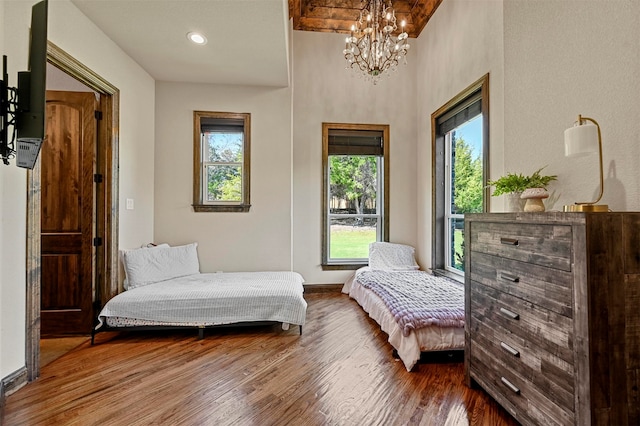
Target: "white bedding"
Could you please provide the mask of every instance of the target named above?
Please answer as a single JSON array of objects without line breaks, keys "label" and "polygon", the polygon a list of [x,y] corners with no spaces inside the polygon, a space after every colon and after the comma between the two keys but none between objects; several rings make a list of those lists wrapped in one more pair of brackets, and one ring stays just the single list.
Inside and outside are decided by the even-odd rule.
[{"label": "white bedding", "polygon": [[303,297],[303,277],[294,271],[270,272],[203,273],[180,277],[131,289],[117,295],[106,303],[100,314],[96,330],[102,326],[107,318],[112,317],[150,321],[160,324],[213,325],[260,321],[273,321],[304,326],[307,304]]},{"label": "white bedding", "polygon": [[381,298],[371,291],[364,288],[360,285],[357,279],[358,274],[371,269],[367,266],[358,270],[345,284],[342,291],[357,301],[364,311],[379,324],[382,330],[389,335],[388,341],[395,348],[407,371],[411,370],[420,358],[420,353],[430,351],[455,350],[464,348],[464,327],[456,327],[427,326],[410,332],[408,336],[404,336],[401,328]]}]

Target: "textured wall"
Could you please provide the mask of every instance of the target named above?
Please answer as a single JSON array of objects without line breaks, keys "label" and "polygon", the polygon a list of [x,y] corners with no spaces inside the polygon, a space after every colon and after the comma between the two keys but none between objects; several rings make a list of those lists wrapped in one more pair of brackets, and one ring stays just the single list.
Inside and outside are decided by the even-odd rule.
[{"label": "textured wall", "polygon": [[[156,95],[155,202],[155,240],[175,245],[197,241],[202,272],[228,271],[287,270],[291,269],[291,236],[290,232],[291,200],[291,163],[290,140],[291,118],[290,89],[157,82]],[[251,113],[251,209],[245,213],[195,213],[192,208],[193,178],[193,110],[228,112]]]},{"label": "textured wall", "polygon": [[555,192],[553,201],[547,203],[547,208],[560,209],[566,203],[595,200],[599,186],[597,155],[578,158],[564,158],[563,131],[573,124],[579,114],[597,119],[602,129],[605,178],[605,193],[603,201],[616,211],[640,210],[640,170],[637,163],[640,156],[640,104],[638,97],[640,86],[640,1],[569,1],[547,0],[532,2],[519,0],[504,2],[505,100],[505,170],[530,172],[547,164],[546,172],[558,175],[558,181],[548,188]]},{"label": "textured wall", "polygon": [[358,78],[352,70],[346,70],[342,52],[345,35],[294,31],[293,48],[293,245],[294,269],[302,274],[309,283],[341,283],[349,276],[349,271],[321,271],[321,246],[322,218],[321,214],[322,142],[322,122],[388,124],[390,128],[390,241],[416,245],[416,117],[415,113],[416,97],[415,85],[417,57],[413,51],[417,46],[417,40],[411,38],[412,47],[407,59],[407,65],[401,65],[396,72],[376,85]]},{"label": "textured wall", "polygon": [[[432,225],[432,164],[431,115],[466,88],[488,73],[490,74],[490,176],[499,175],[502,171],[504,142],[503,135],[504,118],[503,95],[502,1],[491,1],[447,0],[441,4],[419,37],[418,62],[416,86],[418,95],[417,106],[418,148],[417,153],[418,241],[420,263],[425,267],[431,267]],[[493,207],[499,207],[499,200],[491,200]]]}]

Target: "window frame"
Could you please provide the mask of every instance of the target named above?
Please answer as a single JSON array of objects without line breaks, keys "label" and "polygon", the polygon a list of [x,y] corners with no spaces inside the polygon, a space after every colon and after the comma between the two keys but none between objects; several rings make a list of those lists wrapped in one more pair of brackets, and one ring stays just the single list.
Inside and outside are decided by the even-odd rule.
[{"label": "window frame", "polygon": [[446,145],[445,134],[439,134],[438,120],[463,106],[480,93],[481,103],[483,142],[483,212],[490,211],[490,193],[487,185],[489,169],[489,124],[490,120],[489,105],[489,74],[486,74],[468,87],[432,114],[431,119],[432,149],[432,253],[431,268],[434,274],[447,276],[462,282],[464,274],[448,270],[446,265],[449,254],[446,250],[450,242],[445,238],[446,234],[445,228],[448,224],[446,211],[447,201],[445,178],[447,171],[446,156],[448,152]]},{"label": "window frame", "polygon": [[[464,220],[464,214],[456,213],[451,213],[451,209],[445,208],[443,212],[444,216],[443,233],[444,252],[442,269],[459,276],[464,277],[464,272],[456,269],[451,263],[451,255],[454,248],[451,244],[452,236],[450,233],[452,228],[452,221],[460,219]],[[451,161],[452,155],[452,140],[451,133],[447,132],[444,136],[445,154],[444,163],[445,161],[445,172],[449,177],[452,173],[451,169],[453,165]],[[452,206],[453,199],[452,194],[454,190],[451,179],[445,179],[444,188],[444,207]]]},{"label": "window frame", "polygon": [[[322,190],[321,194],[322,222],[322,260],[321,265],[323,270],[355,270],[368,264],[368,259],[365,263],[350,261],[345,262],[329,261],[329,246],[330,240],[329,231],[329,180],[330,176],[329,169],[329,132],[335,130],[376,131],[382,132],[382,154],[379,161],[382,165],[382,182],[378,182],[378,187],[382,186],[381,194],[383,199],[380,205],[380,232],[377,236],[377,241],[389,241],[389,202],[390,172],[389,125],[371,124],[333,123],[322,123]],[[359,155],[355,153],[345,155]]]},{"label": "window frame", "polygon": [[[192,206],[195,212],[248,212],[251,206],[250,201],[250,135],[251,113],[245,113],[221,112],[201,111],[194,111],[193,114],[194,119],[193,124],[194,139],[193,140],[193,202]],[[242,173],[242,199],[239,203],[230,202],[204,203],[204,197],[205,189],[203,185],[205,180],[204,177],[204,169],[202,129],[201,122],[203,118],[207,118],[223,120],[242,120],[243,124],[243,150]]]}]

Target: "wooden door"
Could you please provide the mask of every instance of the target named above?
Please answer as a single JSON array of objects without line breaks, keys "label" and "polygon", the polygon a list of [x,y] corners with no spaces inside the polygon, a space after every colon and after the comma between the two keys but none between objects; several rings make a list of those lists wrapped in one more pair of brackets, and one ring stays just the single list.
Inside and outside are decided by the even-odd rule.
[{"label": "wooden door", "polygon": [[92,325],[93,266],[94,190],[94,166],[96,139],[96,122],[95,113],[97,102],[95,93],[47,91],[47,117],[47,139],[43,144],[40,155],[41,169],[41,329],[42,335],[79,334],[89,333]]}]

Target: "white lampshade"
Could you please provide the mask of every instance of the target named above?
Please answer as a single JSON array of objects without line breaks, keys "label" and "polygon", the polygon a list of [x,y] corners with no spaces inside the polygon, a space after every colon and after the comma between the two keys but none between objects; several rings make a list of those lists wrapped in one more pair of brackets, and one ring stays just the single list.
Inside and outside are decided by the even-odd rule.
[{"label": "white lampshade", "polygon": [[579,125],[566,129],[564,133],[565,149],[565,157],[585,155],[591,153],[598,152],[599,146],[598,130],[596,125],[591,123],[588,123]]}]

